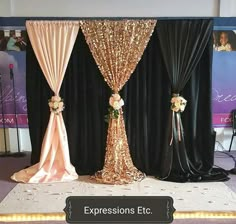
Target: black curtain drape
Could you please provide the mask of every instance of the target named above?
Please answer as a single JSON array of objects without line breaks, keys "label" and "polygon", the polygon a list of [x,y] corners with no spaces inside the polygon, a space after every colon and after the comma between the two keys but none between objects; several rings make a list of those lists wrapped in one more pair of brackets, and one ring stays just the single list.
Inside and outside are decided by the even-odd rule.
[{"label": "black curtain drape", "polygon": [[[166,21],[160,21],[157,27],[160,44],[165,64],[168,72],[168,76],[171,84],[171,91],[173,96],[181,94],[185,86],[188,82],[192,75],[192,73],[201,58],[209,40],[212,36],[213,20],[168,20]],[[168,120],[166,121],[167,130],[165,138],[167,142],[163,148],[161,159],[161,179],[173,179],[173,176],[181,177],[185,179],[199,178],[199,168],[197,170],[189,158],[189,151],[186,147],[185,142],[184,129],[181,118],[181,112],[173,112],[170,108]],[[189,119],[194,121],[192,128],[196,133],[197,129],[196,116]],[[193,133],[192,140],[197,145],[197,136]],[[194,154],[193,158],[198,158],[198,150],[192,150]],[[198,90],[196,88],[193,95],[197,96]],[[191,111],[193,115],[197,113],[196,109]],[[189,102],[199,103],[195,100]],[[204,109],[210,109],[210,105]],[[183,98],[187,98],[183,94]]]},{"label": "black curtain drape", "polygon": [[[134,73],[127,84],[121,92],[121,97],[125,100],[124,113],[127,135],[133,161],[136,167],[149,175],[161,176],[162,170],[161,164],[163,156],[163,150],[168,143],[166,137],[171,95],[171,87],[158,36],[159,31],[155,30],[145,51]],[[107,130],[107,125],[104,121],[104,117],[107,113],[108,100],[111,93],[98,69],[81,31],[80,31],[77,38],[67,69],[61,90],[61,95],[65,103],[65,109],[63,113],[65,124],[67,129],[71,160],[72,164],[76,167],[78,174],[92,174],[96,171],[102,169],[104,160]],[[214,153],[212,137],[211,120],[211,58],[212,42],[208,40],[200,60],[183,92],[188,101],[187,107],[183,115],[183,125],[185,129],[185,142],[189,159],[197,169],[202,170],[209,174],[207,180],[212,177],[211,173]],[[39,161],[40,150],[49,115],[49,109],[47,103],[51,93],[39,66],[31,46],[28,41],[27,52],[27,93],[30,135],[32,146],[31,164]],[[219,172],[215,180],[223,180],[223,174]],[[192,128],[197,122],[197,130]],[[204,128],[204,135],[200,133]],[[193,146],[191,150],[189,146]]]}]

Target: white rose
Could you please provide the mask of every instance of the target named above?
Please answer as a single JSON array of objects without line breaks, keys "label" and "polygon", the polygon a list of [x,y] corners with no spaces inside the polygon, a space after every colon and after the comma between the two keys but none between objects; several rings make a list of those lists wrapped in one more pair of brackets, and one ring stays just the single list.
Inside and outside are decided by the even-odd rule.
[{"label": "white rose", "polygon": [[113,103],[113,107],[115,110],[119,110],[121,107],[118,101],[116,101]]},{"label": "white rose", "polygon": [[121,98],[119,102],[120,106],[121,108],[124,104],[123,98],[122,100]]},{"label": "white rose", "polygon": [[180,111],[183,112],[185,109],[185,105],[181,105],[180,107]]},{"label": "white rose", "polygon": [[182,96],[181,99],[181,103],[186,104],[187,103],[187,99],[186,101]]}]

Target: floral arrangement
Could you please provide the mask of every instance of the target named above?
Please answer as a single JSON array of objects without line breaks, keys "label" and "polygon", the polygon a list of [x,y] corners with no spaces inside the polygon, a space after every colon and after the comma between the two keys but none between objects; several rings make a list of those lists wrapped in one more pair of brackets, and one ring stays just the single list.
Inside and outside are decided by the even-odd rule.
[{"label": "floral arrangement", "polygon": [[110,106],[108,109],[108,115],[105,116],[105,121],[109,122],[109,118],[116,119],[119,117],[120,111],[119,111],[124,104],[124,101],[123,100],[118,93],[115,93],[114,95],[113,93],[109,100],[109,104]]},{"label": "floral arrangement", "polygon": [[173,96],[171,100],[171,110],[173,110],[175,112],[183,112],[185,109],[187,102],[183,97],[176,94],[176,95]]},{"label": "floral arrangement", "polygon": [[52,96],[50,100],[48,102],[49,108],[50,106],[50,111],[53,112],[58,115],[58,114],[64,110],[64,104],[63,99],[60,98],[62,97],[56,96]]}]

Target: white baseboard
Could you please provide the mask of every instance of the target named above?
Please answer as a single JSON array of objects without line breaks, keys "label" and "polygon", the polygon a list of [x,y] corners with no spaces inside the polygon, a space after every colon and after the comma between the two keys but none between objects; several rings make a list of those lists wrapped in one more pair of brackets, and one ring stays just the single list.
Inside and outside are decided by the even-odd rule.
[{"label": "white baseboard", "polygon": [[[6,129],[6,142],[7,150],[11,152],[17,152],[18,150],[17,136],[17,132],[16,128],[10,128]],[[19,131],[19,139],[20,151],[31,151],[31,143],[29,133],[29,129],[27,128],[20,128]],[[0,152],[1,152],[5,151],[4,136],[4,132],[2,128],[0,128]]]},{"label": "white baseboard", "polygon": [[[217,133],[216,137],[216,141],[220,142],[223,147],[220,146],[220,147],[216,145],[216,150],[222,151],[223,150],[229,150],[230,143],[232,135],[232,128],[215,128],[216,133]],[[231,149],[232,151],[235,150],[236,150],[236,137],[234,137]]]}]

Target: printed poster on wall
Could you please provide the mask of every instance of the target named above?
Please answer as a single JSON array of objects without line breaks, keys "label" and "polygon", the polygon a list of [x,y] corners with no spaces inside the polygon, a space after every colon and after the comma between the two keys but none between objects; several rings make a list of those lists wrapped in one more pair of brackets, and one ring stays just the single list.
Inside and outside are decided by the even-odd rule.
[{"label": "printed poster on wall", "polygon": [[[16,127],[16,120],[19,127],[24,128],[28,127],[27,116],[26,88],[26,36],[26,32],[24,27],[0,27],[0,127],[3,127],[3,121],[6,128],[11,128]],[[12,68],[12,72],[10,71]]]},{"label": "printed poster on wall", "polygon": [[231,114],[232,110],[236,109],[236,27],[225,27],[216,27],[213,33],[213,41],[214,39],[213,52],[212,81],[212,100],[213,122],[213,127],[228,127],[232,126],[232,121]]}]

